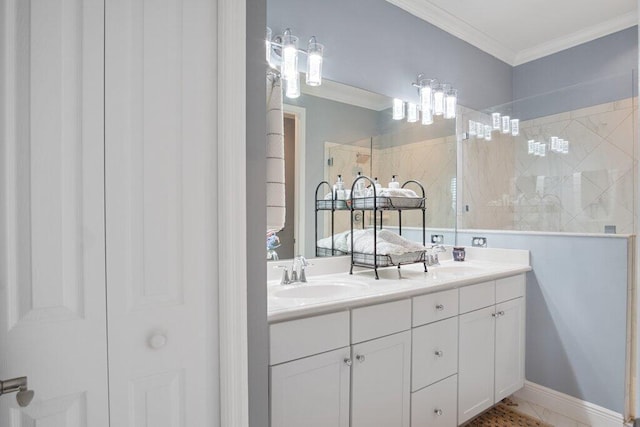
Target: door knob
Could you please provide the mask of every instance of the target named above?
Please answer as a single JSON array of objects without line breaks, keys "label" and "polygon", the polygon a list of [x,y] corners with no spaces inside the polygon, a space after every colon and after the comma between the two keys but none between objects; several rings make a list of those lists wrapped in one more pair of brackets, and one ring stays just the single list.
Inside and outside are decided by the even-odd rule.
[{"label": "door knob", "polygon": [[352,366],[352,360],[349,358],[345,358],[344,361],[344,363],[348,366]]},{"label": "door knob", "polygon": [[440,409],[435,409],[434,412],[435,415],[439,416],[443,415],[443,411]]},{"label": "door knob", "polygon": [[27,377],[19,377],[11,379],[8,380],[0,381],[0,395],[10,393],[17,392],[16,399],[20,407],[25,407],[29,405],[33,399],[34,395],[34,391],[28,389],[27,382]]},{"label": "door knob", "polygon": [[443,352],[440,350],[436,350],[434,354],[438,357],[442,357],[443,356]]},{"label": "door knob", "polygon": [[445,307],[444,306],[443,304],[437,304],[435,307],[436,310],[439,311],[443,311]]},{"label": "door knob", "polygon": [[363,363],[365,360],[365,356],[363,355],[357,355],[356,358],[360,363]]},{"label": "door knob", "polygon": [[167,337],[164,333],[156,332],[149,337],[148,341],[148,345],[153,349],[159,349],[165,346],[167,342]]}]

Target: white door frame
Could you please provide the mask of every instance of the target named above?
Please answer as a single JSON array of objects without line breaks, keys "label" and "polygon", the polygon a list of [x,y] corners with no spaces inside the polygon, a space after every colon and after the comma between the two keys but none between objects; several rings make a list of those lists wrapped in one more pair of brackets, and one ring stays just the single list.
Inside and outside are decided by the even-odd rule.
[{"label": "white door frame", "polygon": [[311,256],[311,254],[304,254],[305,244],[305,217],[304,208],[306,205],[305,195],[306,183],[305,177],[306,135],[306,109],[302,107],[286,104],[283,104],[285,113],[293,114],[295,117],[295,168],[294,172],[295,176],[294,187],[295,198],[294,211],[294,256],[300,254],[307,256]]},{"label": "white door frame", "polygon": [[218,250],[219,323],[220,379],[220,426],[248,427],[248,369],[247,304],[247,258],[246,233],[247,219],[246,196],[246,0],[218,0],[218,76],[217,87],[218,109],[217,113],[218,131],[217,145],[218,153],[217,175],[218,191],[218,221],[217,232]]}]

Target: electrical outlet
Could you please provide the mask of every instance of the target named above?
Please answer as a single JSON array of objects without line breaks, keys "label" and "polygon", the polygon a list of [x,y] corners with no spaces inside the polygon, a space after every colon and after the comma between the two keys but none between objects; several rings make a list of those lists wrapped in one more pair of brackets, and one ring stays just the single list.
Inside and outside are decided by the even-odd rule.
[{"label": "electrical outlet", "polygon": [[439,234],[432,234],[431,237],[431,243],[434,244],[443,244],[444,242],[444,236]]},{"label": "electrical outlet", "polygon": [[473,237],[472,240],[472,246],[475,247],[487,247],[487,238],[485,237]]}]

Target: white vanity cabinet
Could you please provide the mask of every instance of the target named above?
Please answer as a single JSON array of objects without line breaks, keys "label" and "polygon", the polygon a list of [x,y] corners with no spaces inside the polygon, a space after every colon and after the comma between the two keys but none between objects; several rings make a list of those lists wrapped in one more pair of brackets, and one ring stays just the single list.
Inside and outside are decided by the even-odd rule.
[{"label": "white vanity cabinet", "polygon": [[412,298],[347,309],[343,311],[270,324],[270,387],[271,427],[454,427],[462,424],[524,386],[525,276],[519,275],[416,296]]},{"label": "white vanity cabinet", "polygon": [[525,312],[524,303],[525,281],[524,275],[520,275],[468,287],[460,289],[459,346],[458,385],[458,423],[462,424],[517,390],[524,386],[524,356]]}]

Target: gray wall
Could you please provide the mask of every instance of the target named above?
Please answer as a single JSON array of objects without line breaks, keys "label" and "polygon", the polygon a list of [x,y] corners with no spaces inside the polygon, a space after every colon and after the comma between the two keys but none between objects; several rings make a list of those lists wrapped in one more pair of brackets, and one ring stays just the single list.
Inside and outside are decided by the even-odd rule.
[{"label": "gray wall", "polygon": [[246,192],[247,214],[247,265],[251,267],[247,270],[248,347],[249,425],[253,427],[269,426],[268,389],[268,340],[267,317],[265,230],[266,230],[266,202],[264,186],[259,184],[265,182],[266,172],[266,65],[264,59],[264,28],[266,24],[266,0],[247,0],[247,63],[246,78],[247,88],[246,139],[247,185]]},{"label": "gray wall", "polygon": [[458,242],[462,245],[470,245],[472,236],[487,235],[489,247],[530,250],[533,271],[527,274],[526,355],[526,379],[533,382],[620,413],[624,413],[626,342],[626,316],[627,308],[628,240],[620,237],[582,237],[574,235],[545,235],[535,234],[458,232]]},{"label": "gray wall", "polygon": [[[379,112],[317,97],[303,95],[297,99],[285,99],[285,103],[306,108],[305,175],[305,186],[306,206],[302,208],[304,212],[304,220],[306,236],[305,247],[305,255],[310,256],[315,256],[314,231],[314,198],[316,186],[324,179],[324,142],[347,143],[352,142],[378,134],[378,125]],[[319,217],[320,227],[319,235],[322,235],[322,218]],[[350,183],[350,177],[346,177],[348,186]]]},{"label": "gray wall", "polygon": [[627,98],[636,94],[637,80],[632,74],[638,70],[638,30],[637,26],[607,36],[513,68],[513,84],[514,114],[523,120],[577,109]]},{"label": "gray wall", "polygon": [[325,44],[324,74],[326,78],[388,96],[417,101],[417,90],[408,84],[415,80],[418,73],[452,83],[460,92],[460,104],[477,109],[512,101],[512,67],[490,55],[383,0],[333,0],[311,1],[269,0],[267,21],[274,34],[278,34],[288,27],[298,36],[304,49],[309,38],[315,35],[320,43]]}]

